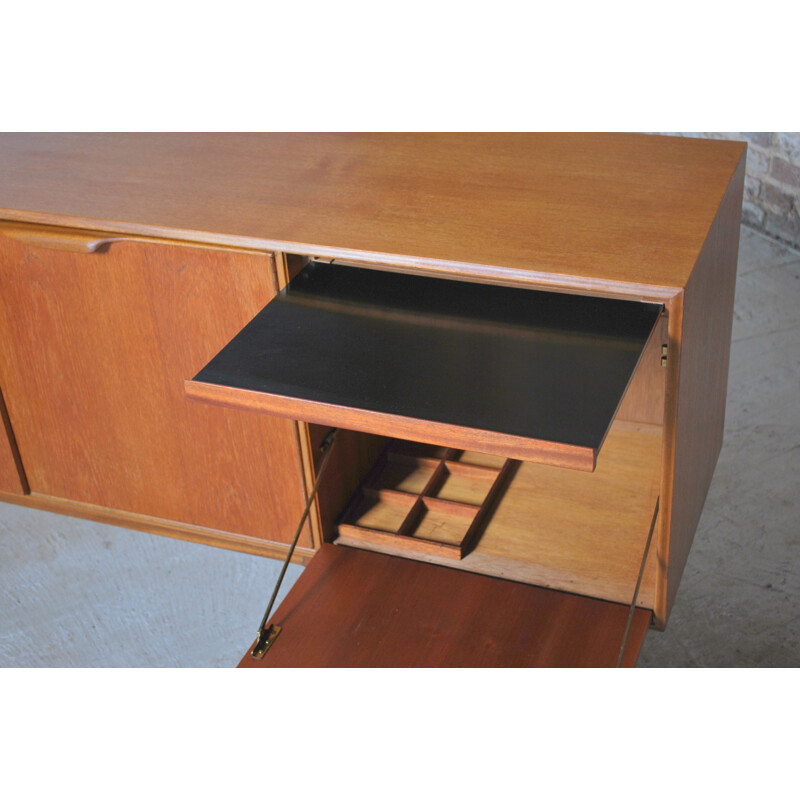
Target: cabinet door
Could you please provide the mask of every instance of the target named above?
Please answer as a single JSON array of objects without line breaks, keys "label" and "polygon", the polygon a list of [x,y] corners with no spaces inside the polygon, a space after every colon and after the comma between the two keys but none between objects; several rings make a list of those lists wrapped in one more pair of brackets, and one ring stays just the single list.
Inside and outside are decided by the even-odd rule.
[{"label": "cabinet door", "polygon": [[633,666],[647,631],[652,612],[637,608],[632,616],[627,606],[406,559],[324,543],[270,620],[280,631],[262,660],[247,654],[240,663],[241,667],[592,667]]},{"label": "cabinet door", "polygon": [[0,380],[32,492],[278,542],[290,540],[303,505],[302,469],[295,422],[192,402],[185,397],[184,381],[193,375],[276,294],[274,260],[269,254],[130,241],[107,243],[91,253],[48,249],[0,236]]}]

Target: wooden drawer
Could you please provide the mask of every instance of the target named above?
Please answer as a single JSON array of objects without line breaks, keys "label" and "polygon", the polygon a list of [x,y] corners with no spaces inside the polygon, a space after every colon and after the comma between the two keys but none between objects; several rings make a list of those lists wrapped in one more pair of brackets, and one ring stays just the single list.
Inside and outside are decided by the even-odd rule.
[{"label": "wooden drawer", "polygon": [[664,378],[660,363],[664,329],[660,305],[472,284],[312,262],[186,386],[190,397],[310,421],[311,441],[319,441],[332,426],[342,426],[337,464],[320,485],[319,510],[325,544],[272,620],[283,632],[262,662],[246,657],[243,666],[448,665],[608,665],[634,662],[654,607],[658,578],[655,556],[647,557],[658,518],[663,440]]}]

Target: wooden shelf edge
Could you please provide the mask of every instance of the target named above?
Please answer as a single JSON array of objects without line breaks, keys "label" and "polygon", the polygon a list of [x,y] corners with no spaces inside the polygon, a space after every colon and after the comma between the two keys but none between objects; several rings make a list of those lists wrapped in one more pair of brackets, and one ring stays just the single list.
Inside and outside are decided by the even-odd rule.
[{"label": "wooden shelf edge", "polygon": [[335,544],[364,543],[373,543],[380,546],[394,547],[406,554],[412,553],[436,556],[447,559],[460,560],[462,556],[462,550],[461,546],[395,533],[381,531],[347,523],[343,523],[338,526],[338,534]]},{"label": "wooden shelf edge", "polygon": [[256,252],[277,252],[326,258],[340,262],[350,262],[360,267],[520,288],[542,288],[549,291],[600,296],[611,298],[640,300],[646,302],[666,302],[683,290],[684,286],[665,283],[646,283],[571,275],[566,272],[521,269],[517,267],[411,256],[406,254],[353,249],[294,240],[277,239],[260,236],[205,231],[147,223],[128,222],[95,217],[1,207],[0,219],[9,222],[132,237],[153,241]]},{"label": "wooden shelf edge", "polygon": [[515,459],[590,472],[595,469],[597,453],[594,449],[491,432],[371,411],[348,408],[190,380],[186,380],[184,385],[187,397],[221,406],[256,411],[311,423],[329,425],[388,437],[412,440],[435,445],[476,451]]},{"label": "wooden shelf edge", "polygon": [[88,228],[32,222],[7,216],[0,211],[0,236],[5,236],[31,246],[89,254],[96,252],[102,252],[104,247],[117,243],[143,243],[189,247],[207,250],[221,250],[274,257],[273,251],[259,246],[253,246],[197,241],[183,237],[173,238],[159,234],[151,235],[147,233],[126,232],[125,226],[101,228],[94,226]]}]

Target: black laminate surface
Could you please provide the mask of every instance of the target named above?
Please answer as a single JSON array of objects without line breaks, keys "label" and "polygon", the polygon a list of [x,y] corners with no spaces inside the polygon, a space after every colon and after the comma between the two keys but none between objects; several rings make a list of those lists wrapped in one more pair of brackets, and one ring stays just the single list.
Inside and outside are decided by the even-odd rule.
[{"label": "black laminate surface", "polygon": [[585,447],[599,448],[661,309],[661,305],[487,285],[311,262],[195,377],[197,381]]}]

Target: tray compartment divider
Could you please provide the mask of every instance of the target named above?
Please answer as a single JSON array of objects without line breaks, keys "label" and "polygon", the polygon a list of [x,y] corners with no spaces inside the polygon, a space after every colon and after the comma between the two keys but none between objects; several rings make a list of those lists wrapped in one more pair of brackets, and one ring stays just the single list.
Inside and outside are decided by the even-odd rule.
[{"label": "tray compartment divider", "polygon": [[[439,459],[407,452],[413,443],[395,441],[388,443],[360,488],[345,511],[337,528],[338,543],[359,542],[460,560],[479,538],[481,528],[515,470],[516,462],[508,458],[500,468],[461,463],[458,459],[464,452],[449,448],[442,450]],[[381,486],[381,477],[392,477],[386,466],[397,463],[433,470],[420,492],[412,492]],[[379,529],[361,521],[366,499],[389,505],[407,506],[408,511],[396,531]],[[438,497],[437,494],[452,476],[486,483],[486,490],[480,502],[475,503]],[[463,535],[457,532],[463,524]]]}]

